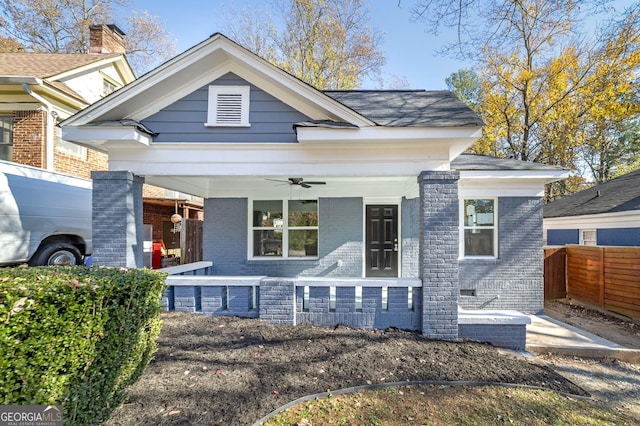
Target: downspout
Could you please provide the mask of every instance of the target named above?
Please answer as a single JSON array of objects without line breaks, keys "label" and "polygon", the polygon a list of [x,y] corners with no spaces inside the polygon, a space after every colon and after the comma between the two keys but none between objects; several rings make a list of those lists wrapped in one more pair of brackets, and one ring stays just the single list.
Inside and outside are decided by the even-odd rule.
[{"label": "downspout", "polygon": [[26,93],[44,105],[47,113],[46,116],[46,125],[45,146],[46,170],[54,171],[54,125],[55,117],[57,114],[53,109],[53,105],[41,96],[33,92],[28,83],[22,83],[22,86]]}]

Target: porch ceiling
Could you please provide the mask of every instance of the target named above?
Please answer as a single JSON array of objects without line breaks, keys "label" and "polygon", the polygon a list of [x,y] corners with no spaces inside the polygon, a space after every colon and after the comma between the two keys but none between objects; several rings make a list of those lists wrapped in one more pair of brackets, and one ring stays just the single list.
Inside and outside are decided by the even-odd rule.
[{"label": "porch ceiling", "polygon": [[[277,176],[251,176],[229,177],[195,176],[171,176],[145,175],[145,182],[169,189],[206,198],[232,198],[237,197],[248,198],[279,199],[312,199],[324,197],[360,197],[372,199],[398,199],[402,197],[413,198],[418,196],[417,176],[359,177],[330,177],[297,175]],[[315,182],[325,182],[325,185],[314,185],[310,188],[288,184],[288,178],[302,178],[306,181]]]}]

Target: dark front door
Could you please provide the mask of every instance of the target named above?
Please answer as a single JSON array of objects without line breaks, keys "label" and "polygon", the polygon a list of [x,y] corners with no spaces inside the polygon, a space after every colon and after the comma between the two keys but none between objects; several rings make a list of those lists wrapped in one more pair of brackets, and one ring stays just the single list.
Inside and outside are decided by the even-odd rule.
[{"label": "dark front door", "polygon": [[398,205],[367,205],[366,210],[366,277],[398,277]]}]

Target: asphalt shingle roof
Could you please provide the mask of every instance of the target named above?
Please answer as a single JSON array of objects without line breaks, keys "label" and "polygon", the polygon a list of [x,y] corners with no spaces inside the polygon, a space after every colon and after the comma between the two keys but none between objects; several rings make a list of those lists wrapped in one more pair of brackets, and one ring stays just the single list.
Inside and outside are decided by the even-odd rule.
[{"label": "asphalt shingle roof", "polygon": [[457,170],[482,170],[486,171],[491,170],[528,170],[543,171],[547,170],[551,171],[568,170],[561,167],[548,165],[541,163],[536,163],[505,158],[501,158],[477,154],[473,154],[463,153],[451,162],[451,168]]},{"label": "asphalt shingle roof", "polygon": [[621,212],[633,210],[640,210],[640,169],[604,183],[582,191],[569,195],[555,201],[551,202],[544,206],[544,217],[548,218],[557,217]]},{"label": "asphalt shingle roof", "polygon": [[45,79],[56,75],[66,71],[108,58],[119,56],[121,54],[81,54],[59,53],[44,53],[28,52],[26,53],[0,53],[0,76],[27,76]]},{"label": "asphalt shingle roof", "polygon": [[50,85],[67,94],[79,99],[85,100],[76,92],[64,83],[50,79],[61,73],[109,58],[120,56],[120,54],[86,54],[52,53],[21,52],[19,53],[0,53],[0,76],[36,77],[46,81]]},{"label": "asphalt shingle roof", "polygon": [[357,112],[379,125],[393,127],[445,127],[482,126],[483,123],[479,116],[449,91],[402,90],[380,91],[355,90],[353,91],[324,91],[325,94]]}]

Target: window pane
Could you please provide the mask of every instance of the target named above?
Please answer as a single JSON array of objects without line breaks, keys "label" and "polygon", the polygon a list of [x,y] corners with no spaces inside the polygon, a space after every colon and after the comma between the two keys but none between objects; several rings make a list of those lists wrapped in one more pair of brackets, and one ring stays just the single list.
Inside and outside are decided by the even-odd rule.
[{"label": "window pane", "polygon": [[314,226],[318,226],[317,200],[290,200],[289,204],[288,223],[289,227]]},{"label": "window pane", "polygon": [[478,199],[474,200],[464,200],[464,213],[465,217],[464,222],[464,226],[494,226],[494,200],[490,199]]},{"label": "window pane", "polygon": [[494,256],[494,229],[464,229],[465,249],[464,256]]},{"label": "window pane", "polygon": [[278,200],[272,201],[253,201],[253,227],[273,227],[282,228],[283,226],[282,202]]},{"label": "window pane", "polygon": [[254,246],[253,253],[254,256],[269,256],[282,257],[282,232],[275,230],[253,230],[253,242]]},{"label": "window pane", "polygon": [[0,116],[0,159],[10,161],[12,160],[12,116]]},{"label": "window pane", "polygon": [[302,257],[309,256],[316,257],[318,254],[318,230],[290,230],[288,234],[289,236],[289,244],[288,257]]}]

